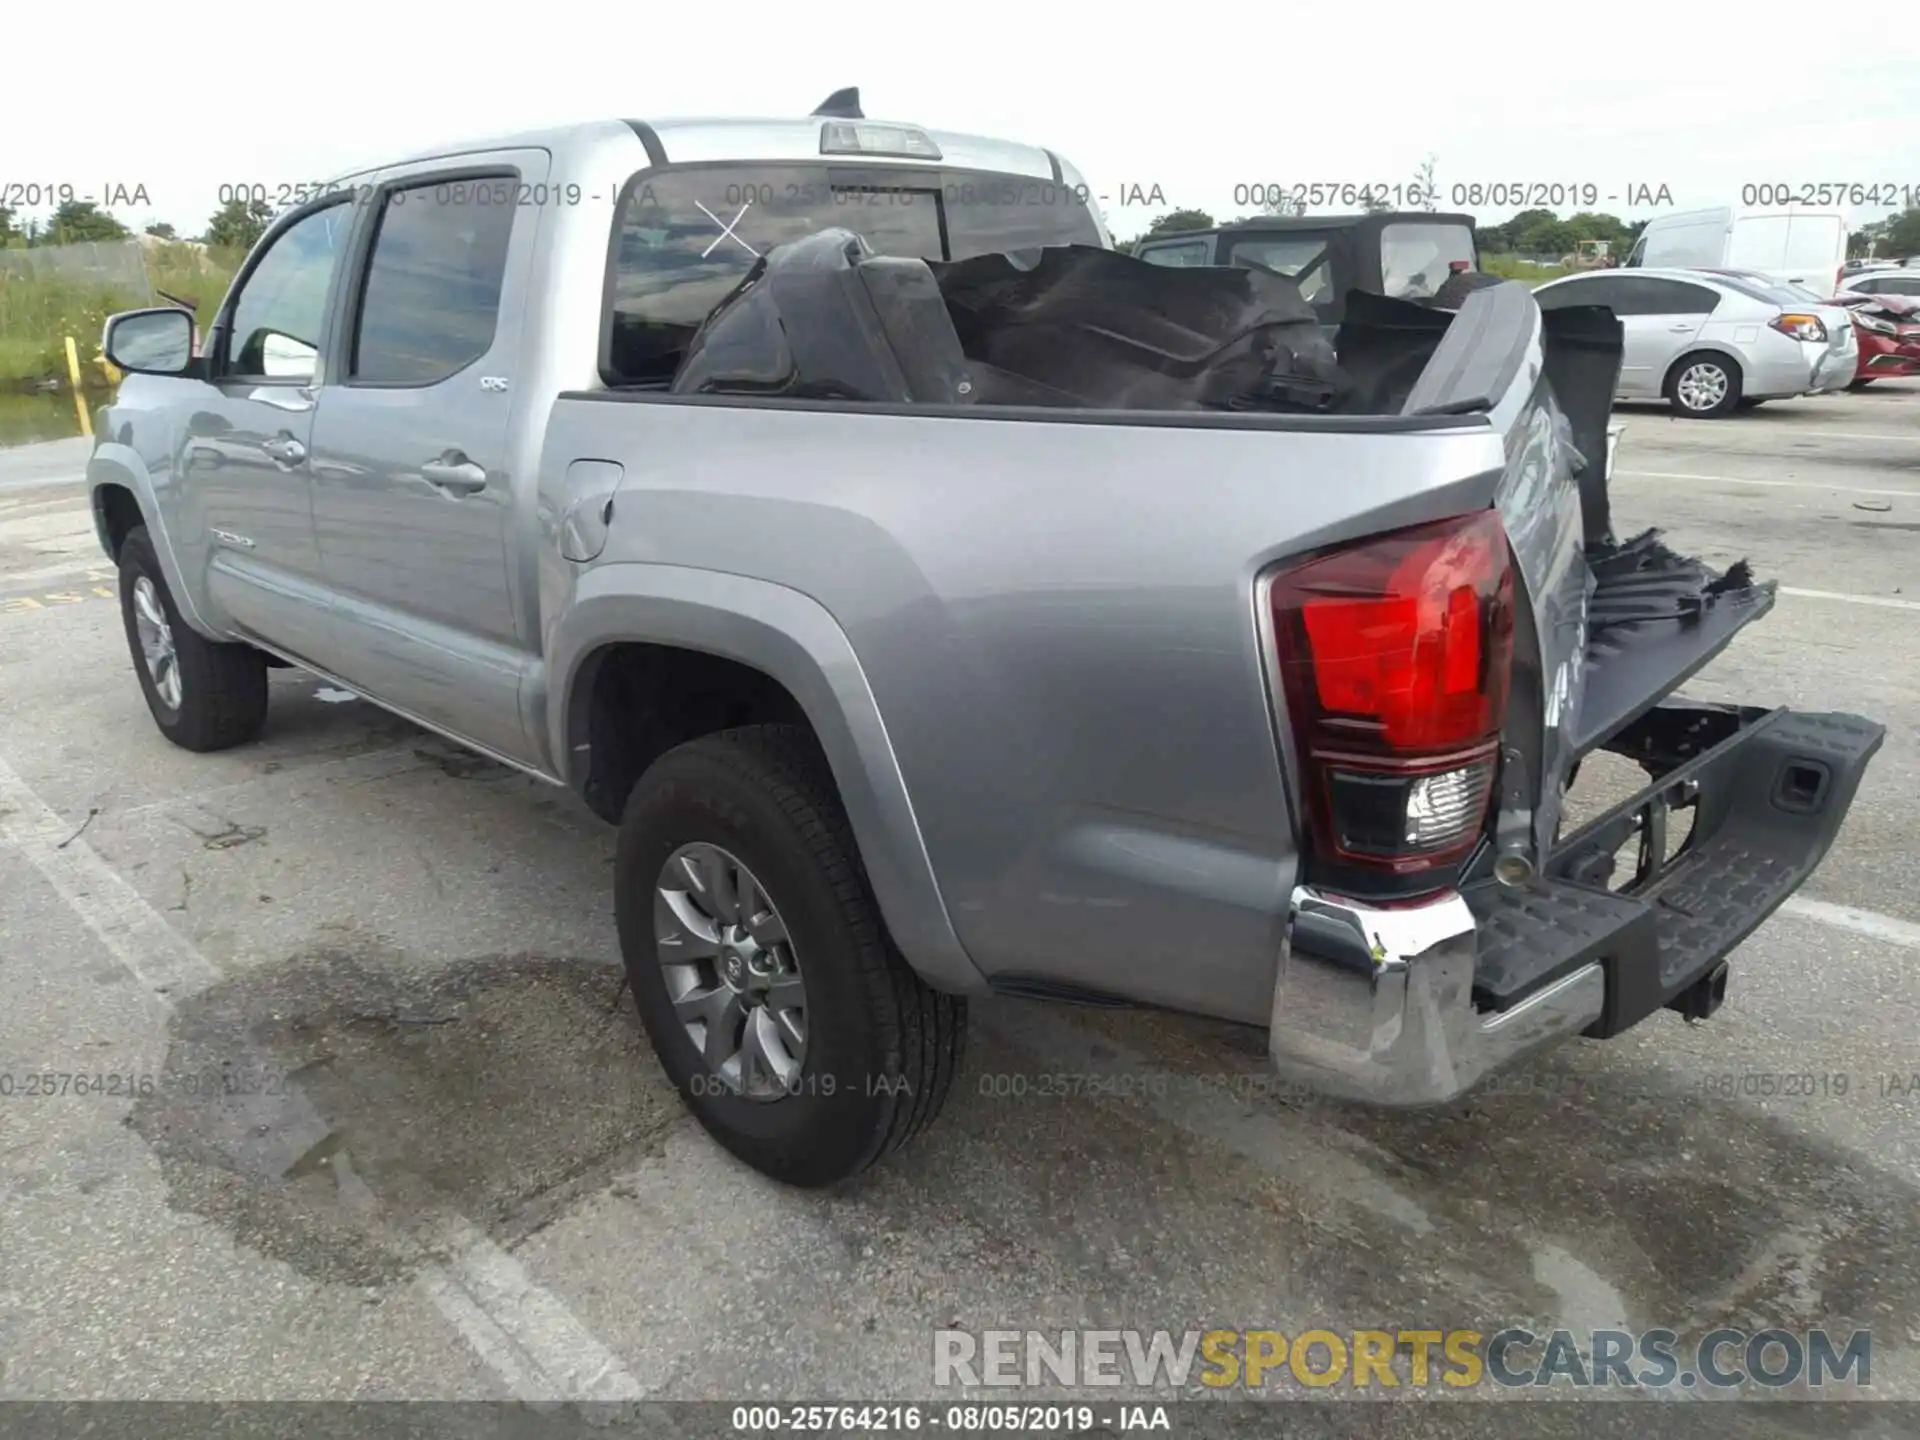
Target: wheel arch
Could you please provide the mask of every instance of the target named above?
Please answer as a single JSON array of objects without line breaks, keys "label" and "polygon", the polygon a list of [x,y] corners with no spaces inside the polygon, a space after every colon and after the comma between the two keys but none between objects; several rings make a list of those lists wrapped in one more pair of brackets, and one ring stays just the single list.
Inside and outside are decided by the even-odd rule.
[{"label": "wheel arch", "polygon": [[789,720],[809,727],[825,756],[880,909],[897,946],[929,984],[954,992],[984,992],[987,983],[965,952],[949,917],[886,726],[851,643],[831,614],[810,597],[778,584],[718,572],[657,565],[603,563],[581,576],[572,601],[554,627],[548,648],[551,685],[547,730],[556,770],[596,813],[613,820],[645,765],[676,743],[740,723]]},{"label": "wheel arch", "polygon": [[91,510],[96,536],[103,552],[117,565],[126,536],[138,524],[146,527],[168,588],[181,615],[197,631],[211,640],[221,638],[200,613],[193,588],[185,583],[185,575],[164,522],[152,478],[138,453],[128,445],[105,441],[94,450],[87,465]]}]

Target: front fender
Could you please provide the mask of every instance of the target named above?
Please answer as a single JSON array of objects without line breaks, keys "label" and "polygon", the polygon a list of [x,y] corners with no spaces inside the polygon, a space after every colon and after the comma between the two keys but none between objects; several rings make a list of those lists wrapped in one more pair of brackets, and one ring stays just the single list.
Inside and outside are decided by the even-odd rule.
[{"label": "front fender", "polygon": [[104,494],[109,487],[119,487],[133,495],[158,558],[166,585],[181,615],[194,630],[213,640],[222,637],[204,618],[174,550],[157,489],[147,465],[133,446],[111,441],[101,441],[88,459],[87,470],[92,515],[97,539],[110,560],[114,558]]},{"label": "front fender", "polygon": [[561,772],[578,791],[584,757],[571,742],[575,682],[592,653],[609,644],[640,642],[683,647],[723,657],[756,669],[783,685],[805,712],[826,754],[879,906],[895,943],[928,983],[953,992],[984,992],[987,983],[960,943],[946,908],[885,723],[851,643],[833,616],[814,599],[786,586],[721,572],[653,564],[607,562],[580,575],[570,603],[549,636],[549,742]]}]

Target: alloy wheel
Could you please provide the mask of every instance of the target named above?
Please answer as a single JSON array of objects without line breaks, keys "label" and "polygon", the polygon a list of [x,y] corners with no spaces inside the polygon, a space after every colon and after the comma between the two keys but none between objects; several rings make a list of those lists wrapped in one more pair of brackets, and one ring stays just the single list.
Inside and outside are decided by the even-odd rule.
[{"label": "alloy wheel", "polygon": [[690,1040],[714,1073],[736,1094],[757,1101],[775,1101],[794,1092],[802,1072],[807,1046],[806,991],[791,939],[770,894],[743,862],[720,846],[698,841],[681,846],[667,859],[657,879],[654,906],[656,947],[669,996]]},{"label": "alloy wheel", "polygon": [[141,575],[135,581],[133,596],[135,627],[144,663],[157,695],[169,710],[178,710],[183,697],[183,686],[177,651],[169,622],[155,586],[149,576]]}]

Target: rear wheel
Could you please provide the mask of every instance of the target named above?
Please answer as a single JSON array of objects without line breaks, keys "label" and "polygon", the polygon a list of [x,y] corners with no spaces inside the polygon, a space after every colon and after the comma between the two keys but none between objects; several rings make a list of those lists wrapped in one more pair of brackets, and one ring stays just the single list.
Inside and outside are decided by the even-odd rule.
[{"label": "rear wheel", "polygon": [[755,726],[703,737],[670,751],[644,773],[628,799],[618,845],[615,906],[622,952],[640,1015],[663,1067],[700,1123],[729,1151],[771,1178],[802,1186],[826,1186],[861,1172],[917,1135],[943,1107],[964,1051],[965,1001],[930,989],[913,971],[889,939],[823,758],[811,736],[793,726]]},{"label": "rear wheel", "polygon": [[1849,382],[1845,389],[1851,392],[1857,392],[1862,390],[1872,383],[1872,377],[1860,377]]},{"label": "rear wheel", "polygon": [[175,744],[198,753],[225,749],[256,739],[264,725],[269,700],[265,656],[247,645],[210,641],[185,624],[170,593],[146,528],[138,525],[123,540],[119,559],[123,620],[134,664],[148,708],[161,732]]},{"label": "rear wheel", "polygon": [[1733,412],[1741,401],[1741,375],[1737,364],[1724,355],[1702,352],[1685,356],[1671,368],[1664,388],[1667,398],[1677,412],[1690,418],[1710,419],[1721,418]]}]

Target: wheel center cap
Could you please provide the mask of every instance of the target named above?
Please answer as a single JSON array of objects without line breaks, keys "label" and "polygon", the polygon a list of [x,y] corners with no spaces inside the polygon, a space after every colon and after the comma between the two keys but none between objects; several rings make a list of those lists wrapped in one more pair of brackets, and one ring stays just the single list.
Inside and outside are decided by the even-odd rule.
[{"label": "wheel center cap", "polygon": [[724,955],[723,968],[726,979],[737,988],[745,982],[745,964],[738,951],[730,948]]}]

